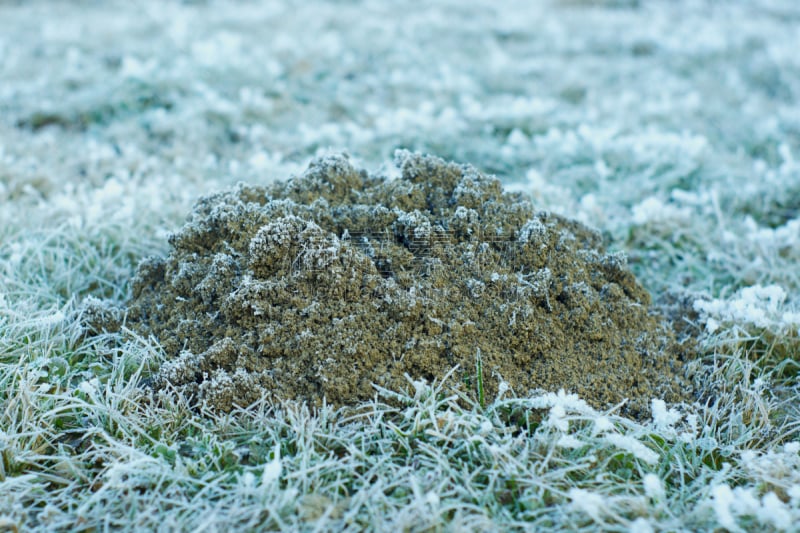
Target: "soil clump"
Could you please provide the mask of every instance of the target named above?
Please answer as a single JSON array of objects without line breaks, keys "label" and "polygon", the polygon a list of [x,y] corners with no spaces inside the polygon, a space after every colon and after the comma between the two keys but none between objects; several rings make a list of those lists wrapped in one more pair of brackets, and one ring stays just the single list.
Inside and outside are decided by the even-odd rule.
[{"label": "soil clump", "polygon": [[[169,358],[155,378],[154,387],[174,386],[221,412],[253,402],[266,393],[277,398],[297,399],[316,404],[352,405],[375,396],[374,384],[391,389],[408,388],[406,374],[414,379],[440,379],[457,364],[460,368],[448,383],[471,397],[495,398],[503,380],[520,396],[537,389],[574,391],[598,409],[629,400],[623,411],[636,417],[647,414],[651,397],[680,402],[692,394],[682,366],[693,353],[650,308],[650,295],[637,283],[622,256],[606,253],[600,234],[577,222],[536,209],[523,195],[504,192],[500,182],[467,165],[449,163],[434,157],[399,151],[395,160],[403,175],[393,180],[354,169],[346,155],[335,155],[315,160],[302,175],[269,187],[241,186],[199,200],[184,227],[170,237],[170,255],[143,260],[132,282],[133,298],[123,310],[127,327],[159,340]],[[108,329],[121,322],[118,315],[87,313],[94,320],[89,329]]]}]

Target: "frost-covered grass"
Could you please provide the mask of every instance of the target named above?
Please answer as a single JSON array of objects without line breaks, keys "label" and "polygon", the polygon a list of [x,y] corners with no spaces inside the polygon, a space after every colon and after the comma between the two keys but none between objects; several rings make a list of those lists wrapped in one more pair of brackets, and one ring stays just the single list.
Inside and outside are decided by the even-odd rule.
[{"label": "frost-covered grass", "polygon": [[[797,530],[800,522],[800,201],[800,7],[792,0],[675,1],[645,0],[440,1],[427,6],[377,0],[330,2],[6,2],[0,10],[0,530],[197,529],[415,530],[580,529],[636,530]],[[310,157],[329,148],[346,149],[368,167],[381,168],[397,146],[429,151],[496,173],[511,187],[531,194],[536,204],[600,227],[678,326],[701,332],[701,358],[691,366],[704,403],[668,406],[653,398],[653,420],[637,422],[610,412],[596,412],[571,394],[509,391],[495,404],[472,406],[445,396],[440,384],[409,383],[407,392],[384,391],[354,412],[310,411],[301,406],[260,404],[226,417],[191,411],[180,396],[148,397],[142,385],[163,359],[155,342],[128,333],[84,338],[78,322],[79,305],[88,295],[124,303],[131,274],[140,258],[166,250],[166,240],[198,196],[243,179],[260,184],[300,171]]]}]

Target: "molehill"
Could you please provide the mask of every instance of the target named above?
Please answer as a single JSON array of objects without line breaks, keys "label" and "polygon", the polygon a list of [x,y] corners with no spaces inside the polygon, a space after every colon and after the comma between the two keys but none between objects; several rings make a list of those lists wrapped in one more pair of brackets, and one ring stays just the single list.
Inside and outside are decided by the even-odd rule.
[{"label": "molehill", "polygon": [[[601,235],[577,222],[535,208],[521,195],[504,192],[499,181],[469,166],[445,162],[437,158],[398,150],[395,161],[403,176],[391,180],[354,168],[346,155],[316,159],[302,175],[267,187],[240,185],[229,191],[205,197],[196,204],[185,226],[170,237],[171,251],[166,258],[152,257],[142,261],[132,282],[133,298],[123,311],[128,328],[157,339],[169,358],[153,381],[155,387],[173,386],[220,412],[251,403],[264,395],[319,404],[352,405],[375,396],[374,384],[393,390],[409,387],[405,375],[415,379],[438,380],[458,364],[449,385],[476,399],[481,381],[486,402],[496,396],[502,381],[520,396],[537,389],[575,392],[600,409],[628,400],[623,410],[634,416],[646,415],[651,397],[677,401],[689,398],[691,388],[683,375],[683,362],[691,355],[661,318],[649,309],[650,298],[628,269],[623,256],[605,253]],[[90,330],[114,329],[118,314],[88,309],[86,316]]]}]

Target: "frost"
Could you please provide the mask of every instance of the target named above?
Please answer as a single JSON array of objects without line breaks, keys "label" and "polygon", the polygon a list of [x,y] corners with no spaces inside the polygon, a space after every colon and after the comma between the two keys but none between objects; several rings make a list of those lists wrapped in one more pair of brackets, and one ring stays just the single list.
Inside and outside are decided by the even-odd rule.
[{"label": "frost", "polygon": [[782,450],[770,450],[766,452],[759,452],[752,450],[743,451],[741,455],[741,462],[747,472],[754,477],[762,479],[782,480],[779,482],[785,486],[793,482],[800,482],[800,457],[797,452],[800,448],[800,444],[794,441],[784,445]]},{"label": "frost", "polygon": [[613,423],[605,416],[599,415],[594,420],[592,431],[592,435],[595,436],[599,434],[615,430]]},{"label": "frost", "polygon": [[541,242],[545,237],[547,230],[546,226],[538,218],[534,218],[526,222],[519,231],[518,236],[518,241],[521,243],[527,243],[532,242],[534,243]]},{"label": "frost", "polygon": [[759,328],[781,330],[794,328],[798,326],[800,314],[793,311],[784,311],[783,307],[787,294],[782,287],[775,285],[764,286],[756,285],[742,289],[729,299],[699,299],[694,302],[694,308],[706,322],[706,328],[709,333],[713,333],[719,328],[721,323],[730,323],[755,326]]},{"label": "frost", "polygon": [[584,489],[576,488],[571,488],[567,494],[571,502],[572,507],[585,513],[591,518],[599,523],[602,519],[602,515],[607,505],[605,500],[602,495]]},{"label": "frost", "polygon": [[84,381],[79,384],[78,389],[83,393],[87,395],[92,396],[96,393],[99,386],[99,381],[97,378],[93,378],[88,381]]},{"label": "frost", "polygon": [[639,517],[632,521],[629,528],[629,533],[652,533],[654,530],[652,526],[648,520],[643,517]]},{"label": "frost", "polygon": [[471,210],[474,214],[474,210],[467,209],[466,207],[462,206],[458,206],[455,211],[454,214],[455,218],[462,220],[466,220],[469,216]]},{"label": "frost", "polygon": [[648,464],[652,465],[657,463],[659,458],[658,454],[633,437],[631,436],[614,433],[607,433],[604,438],[607,442],[634,455],[637,458]]},{"label": "frost", "polygon": [[664,431],[672,430],[674,424],[681,420],[682,416],[677,410],[671,409],[667,409],[666,404],[663,400],[657,399],[652,399],[651,406],[653,417],[653,421],[657,429]]},{"label": "frost", "polygon": [[530,401],[531,407],[540,409],[545,408],[557,408],[556,413],[557,416],[563,416],[562,413],[573,412],[590,415],[595,415],[597,412],[576,394],[565,392],[562,388],[556,393],[547,393],[532,397]]},{"label": "frost", "polygon": [[791,486],[787,492],[792,501],[792,506],[800,506],[800,484],[796,484]]},{"label": "frost", "polygon": [[517,147],[521,147],[525,145],[529,142],[529,138],[519,129],[515,127],[508,136],[507,140],[507,144],[511,146]]},{"label": "frost", "polygon": [[762,497],[761,501],[761,505],[757,512],[757,518],[761,523],[771,525],[780,530],[786,530],[790,528],[794,522],[790,513],[786,506],[778,497],[774,492],[769,492]]},{"label": "frost", "polygon": [[762,247],[767,248],[795,248],[800,247],[800,218],[795,218],[776,228],[764,228],[758,227],[752,219],[749,219],[749,231],[747,235],[748,239]]},{"label": "frost", "polygon": [[408,213],[404,212],[397,217],[396,224],[399,231],[409,242],[417,242],[422,243],[430,239],[433,231],[431,223],[427,216],[423,215],[420,211],[416,210]]},{"label": "frost", "polygon": [[645,493],[651,499],[659,501],[664,499],[665,493],[662,480],[656,475],[652,473],[647,473],[643,478],[643,485]]},{"label": "frost", "polygon": [[426,504],[434,508],[438,507],[440,503],[440,497],[435,491],[430,491],[425,494],[424,500],[425,499]]},{"label": "frost", "polygon": [[276,444],[274,448],[273,459],[265,464],[261,476],[261,482],[262,486],[268,486],[272,485],[278,481],[282,472],[282,466],[280,452],[280,444]]},{"label": "frost", "polygon": [[563,432],[567,432],[569,428],[569,422],[566,418],[566,411],[563,405],[559,404],[555,404],[551,409],[548,417],[545,422],[545,424],[556,429],[557,430]]},{"label": "frost", "polygon": [[654,224],[663,224],[675,221],[683,221],[689,218],[691,211],[687,208],[681,208],[671,204],[665,204],[660,198],[654,197],[649,197],[632,208],[632,222],[637,225]]},{"label": "frost", "polygon": [[556,445],[563,448],[572,449],[577,449],[587,445],[587,444],[576,437],[572,435],[562,435],[557,441]]},{"label": "frost", "polygon": [[720,525],[729,530],[733,531],[738,529],[737,523],[731,510],[731,506],[735,503],[735,497],[729,486],[725,484],[713,486],[711,491],[712,501],[712,506],[717,519]]},{"label": "frost", "polygon": [[246,489],[251,489],[255,486],[256,482],[255,475],[251,472],[245,472],[239,475],[239,480],[240,484]]},{"label": "frost", "polygon": [[34,320],[38,326],[43,328],[52,327],[61,323],[66,319],[66,315],[60,310],[47,315],[42,316],[38,317]]},{"label": "frost", "polygon": [[791,513],[787,507],[774,492],[769,492],[763,495],[760,500],[756,497],[752,488],[744,487],[737,487],[732,489],[726,484],[721,484],[713,487],[711,491],[713,509],[720,525],[732,531],[739,531],[738,518],[747,516],[754,517],[762,524],[772,526],[779,530],[789,529],[794,523]]},{"label": "frost", "polygon": [[196,368],[201,360],[201,357],[185,350],[176,358],[166,362],[162,365],[161,370],[164,379],[174,383],[183,383],[192,379],[195,373],[192,368]]}]

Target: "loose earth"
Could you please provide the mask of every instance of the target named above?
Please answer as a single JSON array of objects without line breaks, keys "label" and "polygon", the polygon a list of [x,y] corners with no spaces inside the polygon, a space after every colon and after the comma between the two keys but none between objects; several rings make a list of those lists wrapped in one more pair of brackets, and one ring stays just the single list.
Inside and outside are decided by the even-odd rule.
[{"label": "loose earth", "polygon": [[578,222],[537,209],[522,195],[504,192],[500,182],[468,165],[449,163],[434,157],[399,151],[395,160],[403,175],[393,180],[354,168],[346,155],[335,155],[315,160],[302,175],[267,187],[243,186],[199,200],[183,228],[170,237],[170,255],[143,260],[132,282],[133,299],[119,312],[86,311],[89,330],[112,330],[124,314],[127,327],[158,340],[169,358],[155,378],[154,387],[174,387],[220,412],[247,405],[266,395],[278,399],[296,399],[314,404],[353,405],[376,396],[375,385],[395,390],[409,387],[408,379],[439,380],[457,366],[447,385],[473,398],[491,402],[503,383],[520,396],[539,390],[575,392],[597,408],[606,408],[628,399],[622,411],[634,416],[646,416],[651,398],[679,401],[692,397],[682,366],[694,355],[688,343],[679,343],[669,325],[649,307],[650,297],[627,268],[624,256],[606,253],[601,235]]}]

